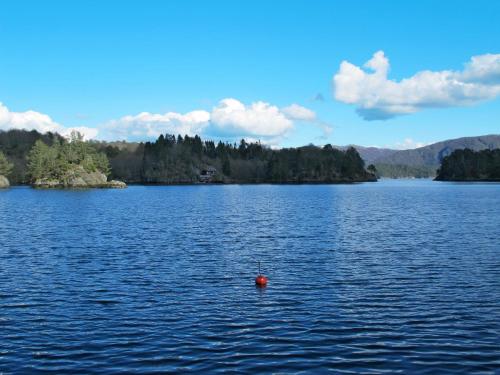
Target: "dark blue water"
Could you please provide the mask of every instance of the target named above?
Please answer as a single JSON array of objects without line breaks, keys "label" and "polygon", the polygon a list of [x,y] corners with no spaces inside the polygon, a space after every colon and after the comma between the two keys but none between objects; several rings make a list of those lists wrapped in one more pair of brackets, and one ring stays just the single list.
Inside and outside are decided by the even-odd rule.
[{"label": "dark blue water", "polygon": [[[168,372],[321,373],[329,370],[334,373],[500,373],[500,184],[456,184],[425,181],[383,181],[375,184],[298,186],[209,186],[131,187],[125,190],[47,191],[16,188],[0,193],[0,373],[79,373]],[[262,260],[263,270],[270,280],[266,290],[254,288],[258,260]]]}]

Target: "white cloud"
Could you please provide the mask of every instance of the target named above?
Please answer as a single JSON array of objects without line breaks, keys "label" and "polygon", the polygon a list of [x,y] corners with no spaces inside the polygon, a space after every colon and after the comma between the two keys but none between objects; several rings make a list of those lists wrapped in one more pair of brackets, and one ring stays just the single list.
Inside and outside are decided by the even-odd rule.
[{"label": "white cloud", "polygon": [[317,118],[314,111],[296,104],[282,108],[262,101],[258,101],[247,105],[238,100],[231,98],[227,98],[220,101],[211,111],[195,110],[184,114],[175,112],[169,112],[162,114],[144,112],[134,115],[128,115],[101,124],[98,128],[80,127],[65,127],[52,120],[49,116],[35,111],[17,112],[12,112],[0,103],[0,129],[34,129],[40,132],[56,132],[64,136],[69,136],[74,129],[83,134],[86,139],[92,139],[97,137],[104,140],[139,140],[154,139],[163,134],[171,134],[212,136],[229,139],[241,138],[261,140],[264,145],[277,146],[284,140],[293,129],[296,122],[304,122],[320,128],[325,136],[331,133],[331,127]]},{"label": "white cloud", "polygon": [[272,137],[281,136],[285,134],[293,128],[293,121],[282,111],[278,107],[265,102],[259,101],[248,106],[237,100],[232,98],[228,98],[220,101],[216,107],[214,107],[211,113],[211,121],[213,126],[219,131],[229,135],[260,137]]},{"label": "white cloud", "polygon": [[324,139],[328,138],[333,132],[333,127],[326,123],[321,122],[319,125],[323,132],[323,136],[321,137]]},{"label": "white cloud", "polygon": [[315,112],[309,109],[304,107],[297,104],[293,104],[289,106],[282,108],[282,112],[290,119],[292,120],[307,121],[312,121],[316,119],[316,115]]},{"label": "white cloud", "polygon": [[213,107],[211,111],[198,110],[183,114],[172,112],[164,114],[156,114],[145,112],[135,115],[125,116],[119,119],[110,121],[104,125],[104,139],[133,139],[142,140],[146,138],[155,138],[164,133],[176,134],[199,135],[229,139],[240,138],[261,140],[263,144],[276,145],[280,143],[294,127],[294,122],[299,121],[307,122],[320,127],[325,134],[331,132],[331,128],[326,124],[319,121],[313,111],[297,104],[293,104],[283,108],[261,101],[257,101],[250,104],[245,104],[235,98],[226,98],[219,101],[217,105]]},{"label": "white cloud", "polygon": [[282,108],[283,113],[291,120],[308,122],[308,123],[317,127],[322,131],[322,135],[316,138],[321,139],[327,139],[331,135],[333,131],[333,127],[329,124],[317,118],[317,116],[315,112],[307,108],[301,106],[297,104],[293,104],[287,107]]},{"label": "white cloud", "polygon": [[485,84],[494,85],[500,84],[500,54],[484,54],[486,55],[473,56],[470,62],[466,64],[466,68],[461,75],[461,79],[465,82],[481,82]]},{"label": "white cloud", "polygon": [[273,149],[279,149],[282,142],[283,142],[284,138],[285,137],[278,136],[276,137],[272,137],[263,139],[259,138],[249,137],[243,137],[244,140],[248,143],[259,143],[263,145],[267,146]]},{"label": "white cloud", "polygon": [[375,120],[386,119],[399,115],[414,113],[426,108],[460,106],[471,105],[481,101],[495,98],[500,92],[500,54],[489,54],[472,57],[470,62],[466,64],[465,69],[459,72],[446,70],[442,71],[421,71],[411,77],[403,79],[398,82],[387,78],[390,65],[383,51],[378,51],[373,56],[364,66],[373,72],[367,72],[360,67],[345,61],[341,63],[340,68],[333,78],[334,93],[335,99],[348,104],[356,104],[358,113],[367,120]]},{"label": "white cloud", "polygon": [[30,110],[25,112],[12,112],[0,102],[0,129],[6,130],[11,129],[18,129],[37,130],[44,133],[47,132],[54,132],[60,129],[62,127],[55,122],[47,115]]},{"label": "white cloud", "polygon": [[106,134],[105,138],[112,140],[121,139],[128,139],[132,138],[141,140],[145,138],[155,138],[162,134],[168,133],[173,134],[190,135],[201,134],[205,128],[209,125],[210,115],[207,111],[197,110],[183,114],[171,112],[163,114],[155,114],[144,112],[134,115],[125,116],[117,120],[113,120],[105,124]]},{"label": "white cloud", "polygon": [[197,110],[184,114],[169,112],[165,114],[156,114],[145,112],[135,115],[125,116],[117,120],[112,120],[105,125],[106,132],[109,139],[144,138],[155,138],[164,133],[189,135],[202,134],[206,132],[219,136],[229,137],[233,136],[244,137],[272,139],[283,136],[293,128],[293,120],[300,117],[305,119],[315,117],[314,112],[295,104],[287,108],[288,115],[276,106],[260,101],[247,105],[233,98],[227,98],[222,100],[209,112],[202,110]]},{"label": "white cloud", "polygon": [[76,126],[78,127],[63,128],[58,131],[59,134],[67,138],[69,138],[69,137],[73,131],[75,131],[79,133],[83,136],[83,139],[86,140],[95,139],[99,133],[99,130],[96,128],[87,127],[83,126]]},{"label": "white cloud", "polygon": [[433,142],[428,143],[424,142],[420,142],[416,141],[411,138],[406,138],[401,142],[397,142],[394,147],[394,148],[404,150],[409,149],[413,149],[423,147],[432,144]]},{"label": "white cloud", "polygon": [[23,112],[13,112],[0,102],[0,130],[20,129],[29,130],[36,130],[42,133],[51,132],[55,133],[56,132],[64,136],[69,136],[73,130],[79,131],[83,135],[85,139],[95,138],[99,132],[96,128],[82,127],[65,127],[52,120],[48,115],[30,110]]}]

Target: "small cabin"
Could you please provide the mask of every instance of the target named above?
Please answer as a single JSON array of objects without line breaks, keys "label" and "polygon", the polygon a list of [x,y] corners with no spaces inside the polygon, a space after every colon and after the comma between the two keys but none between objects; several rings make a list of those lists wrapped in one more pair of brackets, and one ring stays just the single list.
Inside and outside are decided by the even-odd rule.
[{"label": "small cabin", "polygon": [[212,166],[208,166],[208,167],[200,171],[199,178],[201,182],[212,182],[213,179],[217,173],[217,169],[216,168]]}]

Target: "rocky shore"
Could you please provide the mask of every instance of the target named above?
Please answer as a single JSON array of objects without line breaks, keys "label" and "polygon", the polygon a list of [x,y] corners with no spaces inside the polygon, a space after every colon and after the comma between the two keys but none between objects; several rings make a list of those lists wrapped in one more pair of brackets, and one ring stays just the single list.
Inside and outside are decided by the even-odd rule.
[{"label": "rocky shore", "polygon": [[33,182],[32,186],[36,188],[126,188],[127,186],[124,182],[115,180],[108,181],[106,175],[98,171],[92,172],[87,172],[83,168],[79,167],[66,173],[63,179],[38,179]]},{"label": "rocky shore", "polygon": [[9,188],[10,186],[9,180],[4,176],[2,175],[0,175],[0,189]]}]

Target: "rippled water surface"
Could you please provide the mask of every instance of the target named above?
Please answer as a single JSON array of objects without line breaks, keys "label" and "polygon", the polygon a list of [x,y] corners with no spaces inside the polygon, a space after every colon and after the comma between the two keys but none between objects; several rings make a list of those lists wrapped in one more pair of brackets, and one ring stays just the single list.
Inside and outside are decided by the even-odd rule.
[{"label": "rippled water surface", "polygon": [[[46,191],[17,188],[0,192],[0,373],[30,373],[34,372],[75,373],[172,372],[323,373],[500,373],[500,184],[456,184],[425,181],[386,181],[353,185],[300,185],[131,187],[125,190]],[[270,282],[266,289],[258,289],[253,285],[259,259]]]}]

